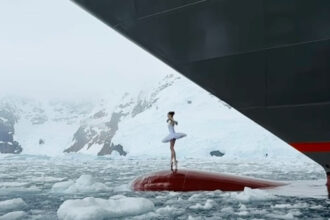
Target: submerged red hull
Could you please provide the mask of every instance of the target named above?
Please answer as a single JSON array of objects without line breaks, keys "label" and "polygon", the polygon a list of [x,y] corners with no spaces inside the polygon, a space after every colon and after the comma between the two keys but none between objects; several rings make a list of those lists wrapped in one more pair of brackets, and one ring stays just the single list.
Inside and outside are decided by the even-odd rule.
[{"label": "submerged red hull", "polygon": [[263,180],[245,177],[241,177],[232,175],[208,172],[196,171],[188,170],[168,171],[166,170],[157,172],[144,176],[138,178],[134,180],[132,184],[132,188],[136,191],[212,191],[216,190],[227,191],[243,191],[245,187],[254,188],[270,188],[285,185],[284,183],[274,182]]}]

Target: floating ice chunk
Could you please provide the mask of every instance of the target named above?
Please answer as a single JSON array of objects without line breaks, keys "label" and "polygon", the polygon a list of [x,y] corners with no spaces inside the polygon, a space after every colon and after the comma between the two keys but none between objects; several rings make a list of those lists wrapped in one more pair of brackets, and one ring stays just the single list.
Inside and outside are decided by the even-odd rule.
[{"label": "floating ice chunk", "polygon": [[76,183],[72,180],[69,180],[67,181],[55,183],[52,187],[52,191],[55,192],[68,192],[68,189]]},{"label": "floating ice chunk", "polygon": [[241,211],[237,213],[236,214],[240,216],[246,216],[250,213],[248,211],[244,210],[245,211]]},{"label": "floating ice chunk", "polygon": [[314,205],[316,206],[311,206],[310,209],[322,209],[324,207],[320,205]]},{"label": "floating ice chunk", "polygon": [[112,197],[107,200],[98,198],[88,197],[83,199],[71,200],[67,200],[58,208],[57,215],[60,220],[80,220],[99,219],[103,219],[123,217],[139,215],[152,211],[154,208],[153,202],[147,199],[143,198],[137,198],[121,196],[116,197]]},{"label": "floating ice chunk", "polygon": [[50,176],[42,176],[38,177],[34,177],[32,181],[35,182],[41,182],[45,183],[46,182],[54,182],[63,181],[65,178],[54,177]]},{"label": "floating ice chunk", "polygon": [[167,204],[167,206],[159,208],[156,211],[156,213],[161,216],[174,216],[181,215],[184,211],[181,209],[176,208],[172,206],[168,206]]},{"label": "floating ice chunk", "polygon": [[76,181],[70,180],[62,182],[55,183],[52,187],[52,192],[57,193],[69,193],[67,194],[76,193],[81,193],[94,192],[107,191],[111,189],[104,184],[95,181],[91,175],[81,175]]},{"label": "floating ice chunk", "polygon": [[0,220],[19,220],[26,219],[27,213],[23,211],[13,211],[15,212],[10,212],[4,215],[0,216]]},{"label": "floating ice chunk", "polygon": [[281,215],[279,214],[268,214],[267,217],[275,219],[283,219],[285,220],[294,219],[295,217],[293,213],[289,212],[289,213]]},{"label": "floating ice chunk", "polygon": [[1,117],[0,116],[0,120],[5,123],[9,122],[8,121],[8,119]]},{"label": "floating ice chunk", "polygon": [[221,209],[221,213],[233,213],[234,211],[235,210],[231,207],[225,207]]},{"label": "floating ice chunk", "polygon": [[260,201],[261,201],[273,199],[277,198],[273,195],[264,190],[257,189],[253,189],[246,187],[243,192],[233,192],[229,193],[229,197],[235,200],[237,200],[241,202]]},{"label": "floating ice chunk", "polygon": [[168,194],[169,197],[174,197],[180,195],[180,194],[181,193],[177,192],[170,191]]},{"label": "floating ice chunk", "polygon": [[167,207],[162,207],[156,210],[156,214],[157,213],[161,215],[169,215],[167,214],[172,213],[177,210],[176,209],[176,208],[169,206],[165,206]]},{"label": "floating ice chunk", "polygon": [[24,201],[24,200],[20,198],[16,198],[14,199],[2,201],[0,201],[0,211],[4,211],[17,210],[25,208],[27,205]]},{"label": "floating ice chunk", "polygon": [[191,195],[188,199],[188,201],[192,201],[199,200],[201,196],[201,194],[195,194]]},{"label": "floating ice chunk", "polygon": [[210,199],[207,199],[207,200],[204,205],[202,205],[199,203],[198,203],[194,205],[189,207],[189,208],[194,209],[199,209],[208,210],[213,208],[215,204],[215,201]]},{"label": "floating ice chunk", "polygon": [[30,183],[22,182],[1,182],[0,184],[0,188],[15,187],[19,187],[28,185]]},{"label": "floating ice chunk", "polygon": [[28,219],[32,220],[40,220],[49,219],[49,212],[50,211],[46,210],[33,209],[29,211],[29,215],[32,217]]},{"label": "floating ice chunk", "polygon": [[247,210],[246,206],[244,204],[240,204],[239,210],[241,211],[246,210]]},{"label": "floating ice chunk", "polygon": [[216,190],[212,191],[208,191],[202,194],[212,197],[213,196],[217,197],[223,194],[224,193],[220,190]]},{"label": "floating ice chunk", "polygon": [[200,217],[194,217],[190,215],[189,215],[187,220],[201,220],[204,218]]},{"label": "floating ice chunk", "polygon": [[297,209],[302,208],[300,209],[304,208],[308,208],[310,206],[306,203],[297,203],[295,204],[274,204],[276,205],[270,207],[277,209],[288,209],[299,208]]},{"label": "floating ice chunk", "polygon": [[123,184],[118,186],[117,186],[112,189],[116,192],[125,192],[130,191],[130,187],[129,184]]},{"label": "floating ice chunk", "polygon": [[111,196],[110,199],[118,200],[128,198],[126,196],[119,194],[117,195]]},{"label": "floating ice chunk", "polygon": [[130,217],[130,219],[139,220],[154,219],[159,219],[160,217],[160,215],[155,213],[156,212],[148,212],[148,213],[132,217]]},{"label": "floating ice chunk", "polygon": [[[34,186],[28,186],[30,187],[24,186],[0,186],[0,195],[7,195],[9,193],[16,193],[18,194],[24,192],[38,192],[41,190],[38,187]],[[15,185],[14,183],[13,185]]]}]

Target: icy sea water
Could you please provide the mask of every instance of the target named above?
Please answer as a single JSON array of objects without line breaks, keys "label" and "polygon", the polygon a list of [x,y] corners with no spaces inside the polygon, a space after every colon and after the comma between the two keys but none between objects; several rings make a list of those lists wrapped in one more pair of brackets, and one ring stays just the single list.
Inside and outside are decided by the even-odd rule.
[{"label": "icy sea water", "polygon": [[[147,173],[168,168],[169,161],[164,159],[128,159],[96,157],[86,157],[70,155],[61,157],[51,157],[20,155],[16,156],[10,155],[6,156],[0,155],[0,219],[65,219],[330,219],[330,203],[325,186],[325,176],[322,169],[316,164],[312,162],[299,163],[295,161],[280,162],[266,159],[253,162],[222,158],[194,159],[185,158],[180,160],[180,167],[185,168],[229,173],[288,182],[288,186],[270,190],[255,190],[247,189],[243,192],[191,192],[187,193],[167,192],[135,192],[130,190],[129,185],[134,178]],[[137,201],[129,198],[145,198],[139,202],[146,204],[136,205]],[[82,200],[87,197],[101,198],[96,203],[93,199]],[[93,208],[85,207],[86,203],[93,204]],[[66,200],[75,200],[72,204],[68,202],[62,205]]]}]

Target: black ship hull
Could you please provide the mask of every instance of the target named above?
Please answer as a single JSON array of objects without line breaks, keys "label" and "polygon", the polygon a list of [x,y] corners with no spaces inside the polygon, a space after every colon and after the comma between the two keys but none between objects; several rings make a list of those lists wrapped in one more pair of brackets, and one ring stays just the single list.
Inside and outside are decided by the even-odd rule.
[{"label": "black ship hull", "polygon": [[118,31],[202,87],[209,91],[320,164],[330,176],[330,0],[124,0],[73,0]]}]

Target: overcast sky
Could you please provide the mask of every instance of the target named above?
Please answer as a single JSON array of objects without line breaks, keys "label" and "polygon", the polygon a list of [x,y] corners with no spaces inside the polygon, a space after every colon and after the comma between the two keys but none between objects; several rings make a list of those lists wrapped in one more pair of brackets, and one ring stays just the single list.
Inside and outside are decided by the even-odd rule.
[{"label": "overcast sky", "polygon": [[69,0],[0,0],[0,95],[7,94],[19,94],[57,96],[96,95],[101,92],[107,92],[111,88],[117,89],[136,87],[142,87],[147,84],[151,84],[159,80],[164,74],[175,73],[172,69],[119,34]]}]

